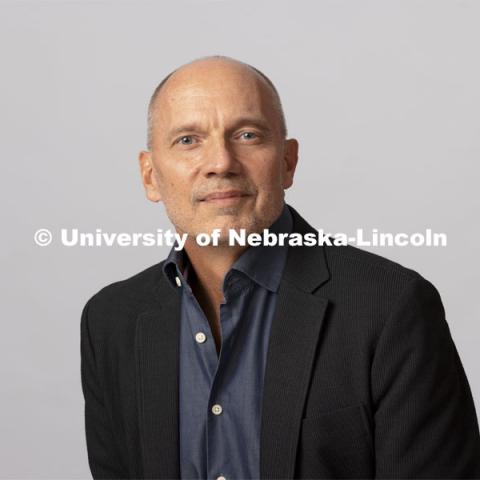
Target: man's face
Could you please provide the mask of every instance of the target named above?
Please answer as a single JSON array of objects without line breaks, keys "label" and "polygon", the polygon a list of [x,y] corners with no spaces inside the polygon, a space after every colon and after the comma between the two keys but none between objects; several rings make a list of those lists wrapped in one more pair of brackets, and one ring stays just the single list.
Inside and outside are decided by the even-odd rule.
[{"label": "man's face", "polygon": [[285,189],[291,186],[297,159],[297,141],[282,138],[279,119],[267,86],[251,72],[237,66],[221,63],[207,62],[203,64],[188,66],[171,77],[157,99],[151,151],[140,153],[143,180],[150,200],[164,202],[167,214],[179,233],[188,233],[190,237],[202,232],[211,233],[214,228],[221,228],[221,242],[225,242],[230,228],[237,230],[243,228],[250,232],[258,232],[272,224],[282,210]]}]

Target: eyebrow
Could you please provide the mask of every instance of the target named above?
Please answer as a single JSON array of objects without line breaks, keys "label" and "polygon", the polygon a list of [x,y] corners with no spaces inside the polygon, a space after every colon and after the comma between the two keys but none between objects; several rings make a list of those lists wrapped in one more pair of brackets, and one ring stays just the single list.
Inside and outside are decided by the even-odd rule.
[{"label": "eyebrow", "polygon": [[[254,117],[242,117],[237,119],[231,127],[226,130],[230,133],[230,132],[234,131],[243,125],[250,125],[263,131],[267,132],[271,132],[272,129],[268,123],[261,119]],[[175,128],[168,132],[168,137],[171,138],[175,136],[184,132],[191,131],[201,131],[202,129],[201,125],[197,123],[193,122],[179,126]]]}]

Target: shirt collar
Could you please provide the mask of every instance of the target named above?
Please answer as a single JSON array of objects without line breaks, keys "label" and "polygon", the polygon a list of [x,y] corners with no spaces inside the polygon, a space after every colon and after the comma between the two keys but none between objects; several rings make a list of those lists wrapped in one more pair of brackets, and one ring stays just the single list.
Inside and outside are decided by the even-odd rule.
[{"label": "shirt collar", "polygon": [[[235,262],[225,277],[224,284],[224,291],[227,278],[232,270],[240,271],[249,277],[253,281],[267,289],[274,292],[278,290],[286,260],[288,245],[278,246],[269,246],[263,245],[251,246],[245,250]],[[163,266],[163,272],[173,287],[178,288],[177,281],[175,277],[179,277],[180,281],[186,281],[185,272],[188,277],[188,257],[183,249],[179,251],[175,250],[177,243],[174,244],[168,255]],[[287,204],[285,202],[281,213],[268,229],[269,232],[276,233],[292,233],[293,221],[292,216]]]}]

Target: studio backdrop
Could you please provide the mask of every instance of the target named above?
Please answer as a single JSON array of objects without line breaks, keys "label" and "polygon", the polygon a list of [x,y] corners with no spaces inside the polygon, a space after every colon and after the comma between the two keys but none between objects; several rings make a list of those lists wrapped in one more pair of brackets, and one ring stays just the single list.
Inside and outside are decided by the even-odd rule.
[{"label": "studio backdrop", "polygon": [[[300,157],[293,186],[286,193],[286,199],[314,227],[333,234],[342,232],[358,241],[358,228],[364,233],[357,245],[417,271],[437,287],[445,308],[447,321],[468,378],[478,412],[480,408],[479,244],[480,68],[480,2],[473,0],[335,0],[265,1],[201,0],[152,1],[100,0],[4,0],[0,2],[0,47],[2,62],[0,98],[1,143],[2,275],[1,393],[0,478],[90,478],[85,442],[83,400],[80,379],[80,312],[87,299],[105,285],[130,276],[166,258],[170,247],[163,245],[82,244],[74,241],[75,232],[97,234],[148,232],[171,229],[163,204],[147,202],[140,176],[137,153],[146,146],[147,105],[154,88],[166,74],[183,63],[207,55],[227,55],[256,66],[272,79],[282,98],[289,136],[299,140]],[[384,245],[375,241],[378,233],[405,234],[407,245]]]}]

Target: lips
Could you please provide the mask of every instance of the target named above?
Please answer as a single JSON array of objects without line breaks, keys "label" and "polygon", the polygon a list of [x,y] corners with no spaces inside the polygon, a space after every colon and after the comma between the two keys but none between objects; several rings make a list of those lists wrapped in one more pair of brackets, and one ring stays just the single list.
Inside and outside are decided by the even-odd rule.
[{"label": "lips", "polygon": [[221,199],[225,199],[230,198],[248,196],[246,195],[249,195],[242,191],[238,190],[231,190],[227,191],[219,192],[214,192],[208,195],[201,200],[203,201],[216,200]]}]

